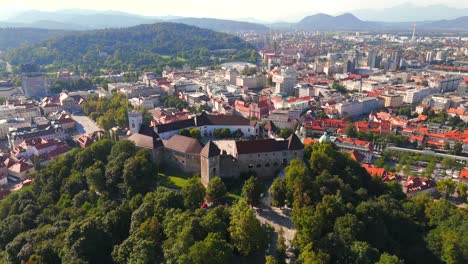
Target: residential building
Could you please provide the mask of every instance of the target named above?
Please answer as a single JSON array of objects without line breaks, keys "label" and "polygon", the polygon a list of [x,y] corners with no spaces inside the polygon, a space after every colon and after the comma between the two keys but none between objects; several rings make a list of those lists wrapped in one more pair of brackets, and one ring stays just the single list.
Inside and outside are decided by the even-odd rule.
[{"label": "residential building", "polygon": [[384,107],[388,107],[395,108],[402,106],[403,102],[403,96],[398,94],[384,93],[385,94],[381,94],[380,98],[381,97],[385,100],[384,103]]},{"label": "residential building", "polygon": [[280,74],[277,74],[273,75],[272,80],[275,84],[275,93],[280,94],[280,93],[284,93],[288,95],[293,95],[294,93],[294,88],[296,84],[297,80],[297,75],[295,70],[291,68],[285,68],[281,69]]}]

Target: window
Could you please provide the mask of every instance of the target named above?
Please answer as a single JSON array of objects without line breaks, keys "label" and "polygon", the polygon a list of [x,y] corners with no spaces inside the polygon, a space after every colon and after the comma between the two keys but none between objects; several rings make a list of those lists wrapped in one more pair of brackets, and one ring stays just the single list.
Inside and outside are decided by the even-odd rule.
[{"label": "window", "polygon": [[277,164],[279,163],[275,162],[273,164],[275,167],[279,165]]},{"label": "window", "polygon": [[216,171],[216,168],[213,168],[213,173],[217,172]]},{"label": "window", "polygon": [[270,167],[270,165],[271,164],[267,163],[266,162],[265,167]]},{"label": "window", "polygon": [[261,168],[261,164],[257,164],[256,166],[257,168]]},{"label": "window", "polygon": [[260,154],[258,154],[258,157],[260,157]]},{"label": "window", "polygon": [[253,167],[253,164],[249,164],[248,167],[250,169],[254,168]]},{"label": "window", "polygon": [[250,132],[250,128],[248,128],[248,132]]}]

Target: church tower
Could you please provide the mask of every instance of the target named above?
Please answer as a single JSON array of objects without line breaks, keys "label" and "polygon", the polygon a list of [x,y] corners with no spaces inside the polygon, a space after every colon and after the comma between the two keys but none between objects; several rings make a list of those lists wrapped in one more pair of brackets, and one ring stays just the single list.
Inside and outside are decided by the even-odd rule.
[{"label": "church tower", "polygon": [[132,133],[139,133],[143,120],[142,112],[137,110],[134,110],[128,113],[129,127],[129,128]]}]

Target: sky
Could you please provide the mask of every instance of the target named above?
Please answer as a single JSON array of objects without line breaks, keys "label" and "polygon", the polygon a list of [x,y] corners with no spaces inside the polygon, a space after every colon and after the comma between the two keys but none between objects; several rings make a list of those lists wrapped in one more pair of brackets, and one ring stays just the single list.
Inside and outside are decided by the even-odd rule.
[{"label": "sky", "polygon": [[318,13],[337,14],[358,9],[381,9],[398,5],[407,2],[421,6],[437,4],[461,8],[468,8],[468,1],[464,0],[395,0],[391,1],[385,0],[274,0],[153,0],[32,0],[0,0],[0,20],[13,16],[17,12],[34,9],[48,11],[77,8],[84,9],[107,10],[120,11],[151,16],[161,16],[166,15],[200,17],[229,18],[255,18],[259,20],[280,21],[290,21],[303,16]]}]

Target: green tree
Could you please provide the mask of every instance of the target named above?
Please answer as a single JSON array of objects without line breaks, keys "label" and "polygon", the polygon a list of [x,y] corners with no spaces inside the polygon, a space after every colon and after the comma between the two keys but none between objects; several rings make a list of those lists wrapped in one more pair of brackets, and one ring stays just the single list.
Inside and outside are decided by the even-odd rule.
[{"label": "green tree", "polygon": [[397,257],[398,256],[387,254],[389,253],[385,253],[381,254],[379,259],[377,263],[376,261],[376,264],[404,264],[404,262]]},{"label": "green tree", "polygon": [[329,263],[329,261],[330,257],[326,254],[322,252],[317,253],[313,250],[313,246],[311,242],[310,244],[306,245],[301,252],[298,258],[298,262],[306,264],[306,263],[323,264]]},{"label": "green tree", "polygon": [[248,206],[246,199],[241,199],[235,204],[234,204],[231,210],[231,219],[229,229],[228,227],[232,243],[240,254],[244,256],[247,256],[253,253],[263,251],[266,247],[269,240],[269,236],[267,231],[256,218],[254,210]]},{"label": "green tree", "polygon": [[183,136],[190,137],[191,137],[191,135],[190,130],[186,129],[182,129],[180,130],[179,130],[178,134]]},{"label": "green tree", "polygon": [[377,158],[374,162],[374,166],[375,165],[380,168],[383,168],[385,165],[385,159],[382,157]]},{"label": "green tree", "polygon": [[201,139],[201,133],[200,129],[196,128],[192,128],[192,130],[191,128],[189,132],[190,136],[190,137],[198,139]]},{"label": "green tree", "polygon": [[463,149],[463,144],[461,142],[457,141],[454,145],[452,151],[454,155],[460,155],[462,153]]},{"label": "green tree", "polygon": [[447,141],[446,141],[443,146],[444,149],[448,151],[451,149],[450,143]]},{"label": "green tree", "polygon": [[456,183],[451,179],[444,179],[446,180],[441,180],[437,182],[437,188],[440,194],[441,194],[446,198],[456,190]]},{"label": "green tree", "polygon": [[278,264],[278,261],[272,256],[268,255],[267,257],[266,255],[265,262],[267,264]]},{"label": "green tree", "polygon": [[84,177],[85,177],[89,187],[93,190],[95,190],[99,192],[104,192],[106,189],[106,181],[104,173],[104,163],[101,161],[97,161],[91,166],[87,168],[84,172]]},{"label": "green tree", "polygon": [[285,180],[280,178],[276,178],[273,182],[270,188],[271,204],[271,206],[279,207],[283,207],[285,204],[286,197],[287,191]]},{"label": "green tree", "polygon": [[467,197],[468,185],[465,184],[460,182],[457,187],[457,193],[459,198],[466,202],[467,201]]},{"label": "green tree", "polygon": [[220,137],[223,138],[230,138],[232,136],[231,133],[230,129],[228,128],[222,128],[220,132]]},{"label": "green tree", "polygon": [[135,156],[130,158],[126,160],[124,165],[122,174],[123,182],[120,187],[125,195],[130,198],[138,193],[143,194],[150,191],[151,189],[155,187],[156,183],[157,168],[155,163],[153,161],[151,155],[148,150],[144,149],[140,149]]},{"label": "green tree", "polygon": [[354,124],[353,123],[349,123],[346,127],[345,129],[345,133],[348,137],[353,138],[357,138],[358,135]]},{"label": "green tree", "polygon": [[233,247],[218,233],[209,233],[205,239],[197,242],[190,247],[188,257],[190,259],[190,263],[199,264],[209,263],[216,264],[220,264],[231,263],[233,259]]},{"label": "green tree", "polygon": [[225,196],[227,191],[224,182],[219,177],[215,177],[209,181],[206,192],[207,198],[210,201],[215,203],[221,200]]},{"label": "green tree", "polygon": [[184,199],[184,204],[187,208],[196,209],[194,208],[199,208],[202,203],[203,203],[205,195],[205,188],[201,182],[199,177],[191,177],[193,178],[189,179],[187,185],[183,187],[181,192]]},{"label": "green tree", "polygon": [[243,186],[242,189],[241,196],[246,200],[248,204],[252,206],[256,206],[260,203],[260,199],[262,191],[262,187],[259,181],[256,177],[252,176],[247,180],[245,181]]},{"label": "green tree", "polygon": [[294,131],[290,128],[286,127],[286,128],[281,129],[279,133],[278,132],[278,136],[285,139],[289,137],[293,132]]}]

